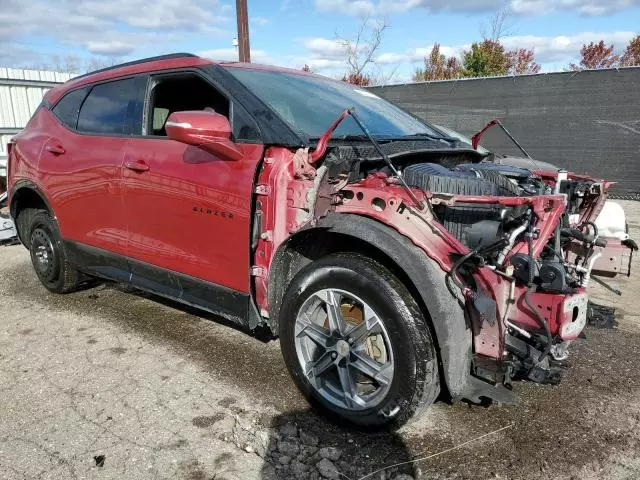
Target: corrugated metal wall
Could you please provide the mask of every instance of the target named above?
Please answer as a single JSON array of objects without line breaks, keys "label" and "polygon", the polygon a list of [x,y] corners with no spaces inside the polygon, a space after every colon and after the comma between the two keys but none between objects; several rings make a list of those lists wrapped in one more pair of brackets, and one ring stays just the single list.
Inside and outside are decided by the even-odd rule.
[{"label": "corrugated metal wall", "polygon": [[[502,118],[504,124],[533,157],[563,166],[573,171],[584,173],[619,182],[613,190],[617,195],[634,197],[640,195],[640,67],[623,69],[557,73],[523,76],[432,82],[371,88],[375,93],[401,106],[427,121],[454,129],[469,136],[478,131],[491,119]],[[519,154],[510,141],[497,127],[488,132],[482,144],[494,152]]]},{"label": "corrugated metal wall", "polygon": [[0,67],[0,176],[6,176],[6,147],[9,139],[24,127],[41,101],[46,91],[57,84],[62,83],[70,79],[73,75],[59,72],[5,68]]}]

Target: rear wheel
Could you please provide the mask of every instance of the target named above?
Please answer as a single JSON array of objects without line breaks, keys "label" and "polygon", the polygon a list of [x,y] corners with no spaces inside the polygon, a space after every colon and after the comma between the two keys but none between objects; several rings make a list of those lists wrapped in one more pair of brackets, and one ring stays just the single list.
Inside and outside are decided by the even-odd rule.
[{"label": "rear wheel", "polygon": [[23,238],[30,251],[31,258],[36,274],[44,286],[49,290],[55,293],[67,293],[77,288],[79,284],[79,273],[68,261],[55,220],[46,211],[38,211],[34,214],[30,214],[30,225],[22,233]]},{"label": "rear wheel", "polygon": [[312,403],[354,424],[370,427],[398,427],[408,421],[421,407],[431,405],[439,391],[437,357],[429,329],[420,309],[404,285],[380,264],[359,255],[332,255],[307,266],[293,280],[284,297],[280,317],[281,347],[286,364],[296,384]]}]

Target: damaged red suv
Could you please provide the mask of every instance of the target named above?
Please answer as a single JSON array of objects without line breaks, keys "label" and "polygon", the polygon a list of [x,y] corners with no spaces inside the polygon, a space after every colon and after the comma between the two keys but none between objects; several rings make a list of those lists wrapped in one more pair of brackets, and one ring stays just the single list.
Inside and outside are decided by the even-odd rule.
[{"label": "damaged red suv", "polygon": [[365,426],[400,426],[433,401],[443,391],[454,400],[515,402],[512,379],[557,383],[566,371],[567,348],[584,328],[591,271],[605,244],[593,222],[605,203],[608,182],[561,172],[536,171],[488,162],[486,154],[401,110],[366,90],[300,71],[235,63],[216,63],[187,54],[176,54],[124,64],[79,77],[49,91],[27,126],[11,143],[8,165],[10,208],[21,241],[30,251],[35,272],[46,288],[59,294],[73,291],[89,276],[119,282],[213,312],[250,330],[267,329],[280,338],[283,356],[294,381],[311,402],[348,421]]}]

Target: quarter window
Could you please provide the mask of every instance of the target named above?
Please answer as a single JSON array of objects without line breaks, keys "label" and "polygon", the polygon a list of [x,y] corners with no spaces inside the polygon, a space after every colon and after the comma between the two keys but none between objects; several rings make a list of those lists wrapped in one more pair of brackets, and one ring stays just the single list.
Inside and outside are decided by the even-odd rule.
[{"label": "quarter window", "polygon": [[112,134],[117,135],[126,134],[127,111],[135,106],[137,92],[135,78],[120,80],[94,86],[82,106],[79,114],[77,127],[79,131],[87,133]]},{"label": "quarter window", "polygon": [[55,106],[52,111],[64,125],[70,128],[75,129],[77,125],[80,108],[89,88],[85,87],[67,93]]}]

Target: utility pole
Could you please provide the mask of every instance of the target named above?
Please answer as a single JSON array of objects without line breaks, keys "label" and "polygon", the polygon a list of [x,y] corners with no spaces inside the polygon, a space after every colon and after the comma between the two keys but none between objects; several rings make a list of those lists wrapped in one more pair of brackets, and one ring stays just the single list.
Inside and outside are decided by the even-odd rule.
[{"label": "utility pole", "polygon": [[250,63],[250,53],[249,32],[248,13],[247,0],[236,0],[237,25],[237,29],[239,52],[239,61],[242,62]]}]

